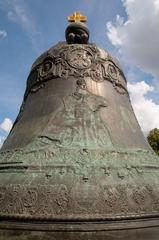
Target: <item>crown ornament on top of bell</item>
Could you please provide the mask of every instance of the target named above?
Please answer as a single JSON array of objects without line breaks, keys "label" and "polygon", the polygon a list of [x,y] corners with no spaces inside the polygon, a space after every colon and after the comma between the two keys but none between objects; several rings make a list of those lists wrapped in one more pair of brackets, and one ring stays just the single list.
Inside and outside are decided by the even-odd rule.
[{"label": "crown ornament on top of bell", "polygon": [[70,23],[66,29],[65,34],[66,40],[68,44],[87,44],[89,39],[89,31],[86,25],[87,19],[87,17],[82,15],[80,12],[75,12],[74,14],[68,17],[68,22]]},{"label": "crown ornament on top of bell", "polygon": [[127,88],[127,82],[119,63],[106,51],[99,48],[93,43],[89,43],[89,31],[85,23],[86,18],[78,12],[68,18],[70,23],[66,29],[66,42],[61,42],[51,48],[44,53],[34,62],[27,80],[27,84],[22,105],[18,116],[8,137],[4,143],[0,152],[0,239],[22,240],[27,239],[44,239],[48,240],[57,239],[101,239],[114,240],[118,238],[124,240],[150,239],[158,240],[159,228],[159,159],[152,150],[143,135],[132,108]]}]

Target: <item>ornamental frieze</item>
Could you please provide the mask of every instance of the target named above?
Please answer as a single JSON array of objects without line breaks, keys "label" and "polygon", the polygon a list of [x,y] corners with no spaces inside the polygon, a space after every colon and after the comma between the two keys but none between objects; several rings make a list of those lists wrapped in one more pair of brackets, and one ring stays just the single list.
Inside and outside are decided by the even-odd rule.
[{"label": "ornamental frieze", "polygon": [[68,213],[74,216],[94,213],[94,218],[98,214],[102,214],[103,217],[122,217],[124,213],[129,216],[142,215],[142,213],[147,214],[155,214],[159,210],[158,187],[154,192],[153,187],[149,185],[134,187],[130,185],[123,185],[111,186],[105,185],[97,186],[79,182],[77,185],[72,185],[72,187],[68,189],[65,184],[45,185],[38,185],[34,186],[24,185],[18,185],[0,186],[0,216],[9,216],[31,218],[55,218],[59,216],[67,216]]},{"label": "ornamental frieze", "polygon": [[58,47],[58,52],[56,48],[51,49],[45,57],[35,65],[30,74],[27,85],[27,93],[31,91],[31,92],[35,92],[44,86],[44,83],[49,80],[56,78],[60,78],[67,79],[72,76],[75,78],[81,78],[90,77],[93,81],[100,82],[106,80],[111,82],[118,93],[123,94],[127,94],[126,81],[123,73],[113,60],[109,56],[104,59],[100,56],[100,52],[96,46],[92,45],[84,45],[86,46],[78,45],[80,46],[72,45],[63,45]]}]

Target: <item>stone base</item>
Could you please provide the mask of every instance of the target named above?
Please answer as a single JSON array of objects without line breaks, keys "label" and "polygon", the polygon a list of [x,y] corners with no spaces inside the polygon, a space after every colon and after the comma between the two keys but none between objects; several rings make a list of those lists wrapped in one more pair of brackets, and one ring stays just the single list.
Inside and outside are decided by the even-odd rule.
[{"label": "stone base", "polygon": [[110,221],[88,222],[24,222],[4,221],[0,220],[0,240],[66,240],[64,239],[71,240],[131,240],[159,240],[159,219],[153,218],[151,219],[125,220],[119,221]]}]

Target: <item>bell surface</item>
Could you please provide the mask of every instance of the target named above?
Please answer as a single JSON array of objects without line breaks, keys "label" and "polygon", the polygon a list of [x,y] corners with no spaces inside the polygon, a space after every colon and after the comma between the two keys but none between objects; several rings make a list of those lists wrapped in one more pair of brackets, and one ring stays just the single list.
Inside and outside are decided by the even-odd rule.
[{"label": "bell surface", "polygon": [[0,151],[0,240],[43,240],[60,240],[64,239],[73,240],[115,240],[119,239],[126,240],[159,240],[159,158],[152,150],[144,137],[133,111],[127,88],[127,82],[119,63],[106,51],[99,48],[94,44],[88,42],[89,32],[85,24],[79,23],[71,23],[66,32],[66,42],[60,42],[43,54],[34,62],[27,81],[27,85],[22,105],[20,111],[11,131]]}]

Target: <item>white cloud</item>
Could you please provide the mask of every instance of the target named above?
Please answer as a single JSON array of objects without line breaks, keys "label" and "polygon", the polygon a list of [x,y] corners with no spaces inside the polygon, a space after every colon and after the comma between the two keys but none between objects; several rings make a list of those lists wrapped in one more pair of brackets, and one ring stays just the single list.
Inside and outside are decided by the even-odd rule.
[{"label": "white cloud", "polygon": [[156,13],[158,13],[159,9],[159,0],[155,0],[154,3],[154,5]]},{"label": "white cloud", "polygon": [[12,119],[7,118],[6,117],[0,125],[0,130],[3,130],[4,132],[9,133],[11,129],[13,124],[11,120]]},{"label": "white cloud", "polygon": [[7,37],[7,32],[4,30],[0,30],[0,38],[4,38]]},{"label": "white cloud", "polygon": [[[153,94],[158,91],[159,94],[159,87],[157,87],[159,84],[159,69],[158,65],[159,61],[159,6],[159,0],[122,0],[124,6],[127,14],[127,20],[124,21],[121,17],[117,15],[115,23],[109,22],[107,24],[107,35],[112,44],[117,48],[121,58],[123,62],[129,66],[130,70],[127,75],[128,81],[131,81],[128,85],[129,90],[133,107],[136,115],[141,127],[146,135],[152,128],[159,128],[159,105],[153,101]],[[150,74],[153,78],[150,85],[143,81],[142,73],[136,73],[136,67],[143,72]],[[151,92],[151,99],[146,95]]]},{"label": "white cloud", "polygon": [[159,79],[159,69],[158,65],[159,61],[159,6],[159,0],[122,0],[127,13],[128,19],[124,22],[121,17],[117,16],[115,25],[111,22],[107,22],[107,33],[108,37],[114,46],[118,47],[119,50],[125,60],[126,61],[139,67],[146,72],[151,74],[157,79]]},{"label": "white cloud", "polygon": [[23,30],[29,33],[34,32],[32,33],[36,32],[36,28],[34,22],[34,20],[29,10],[23,0],[19,1],[20,0],[13,0],[10,4],[11,9],[7,14],[8,18],[13,21],[17,23],[21,26]]},{"label": "white cloud", "polygon": [[0,135],[0,149],[5,139],[5,137]]},{"label": "white cloud", "polygon": [[111,23],[113,22],[108,22],[107,25],[107,33],[108,37],[111,41],[113,45],[117,46],[121,46],[123,42],[123,40],[124,34],[119,31],[119,27],[121,29],[124,23],[124,22],[123,18],[118,15],[116,17],[116,22],[115,26]]},{"label": "white cloud", "polygon": [[2,145],[7,136],[11,129],[13,125],[12,120],[8,118],[5,118],[1,124],[0,122],[0,149]]},{"label": "white cloud", "polygon": [[145,134],[146,136],[149,132],[149,131],[155,128],[159,128],[159,105],[155,104],[153,100],[146,97],[146,94],[154,91],[154,88],[143,81],[133,84],[128,83],[128,87],[130,94],[130,96],[134,111],[141,127],[143,131]]}]

